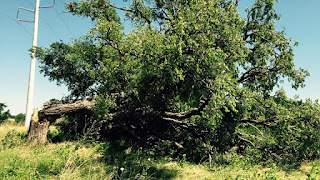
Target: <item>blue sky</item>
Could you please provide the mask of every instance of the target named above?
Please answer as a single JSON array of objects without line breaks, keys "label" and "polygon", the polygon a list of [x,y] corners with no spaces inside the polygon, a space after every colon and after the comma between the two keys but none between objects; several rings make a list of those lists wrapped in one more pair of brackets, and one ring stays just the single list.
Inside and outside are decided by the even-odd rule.
[{"label": "blue sky", "polygon": [[[0,102],[6,103],[12,114],[23,113],[25,112],[30,60],[28,49],[30,49],[32,42],[33,24],[21,22],[19,24],[13,20],[16,18],[18,7],[23,7],[33,9],[35,4],[34,0],[0,0],[0,21],[1,25],[0,32]],[[303,99],[307,98],[318,99],[320,96],[320,85],[319,81],[320,77],[320,19],[320,0],[310,0],[306,1],[298,0],[281,0],[276,5],[276,9],[281,15],[281,19],[277,24],[279,29],[285,28],[287,36],[299,41],[300,45],[294,48],[295,52],[295,62],[298,67],[302,67],[309,70],[312,75],[306,79],[306,87],[297,91],[291,90],[287,84],[283,85],[290,97],[297,94]],[[72,39],[85,34],[92,25],[91,21],[85,18],[74,16],[65,12],[63,3],[69,0],[56,0],[55,9],[40,9],[38,46],[47,47],[53,42],[61,40],[68,42]],[[67,88],[57,86],[54,82],[50,82],[40,73],[37,67],[36,72],[34,103],[34,107],[41,108],[44,102],[50,99],[55,98],[59,99],[63,96],[68,95]],[[253,0],[240,0],[239,5],[242,15],[244,9],[252,4]],[[19,18],[33,20],[32,13],[20,10]],[[51,5],[54,0],[41,0],[41,6]],[[110,1],[122,4],[120,0],[112,0]]]}]

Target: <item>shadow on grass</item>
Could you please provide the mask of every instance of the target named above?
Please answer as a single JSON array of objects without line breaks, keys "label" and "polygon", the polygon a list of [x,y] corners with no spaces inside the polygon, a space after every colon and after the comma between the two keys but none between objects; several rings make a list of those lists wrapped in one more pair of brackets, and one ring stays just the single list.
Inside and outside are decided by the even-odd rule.
[{"label": "shadow on grass", "polygon": [[178,172],[177,170],[168,169],[161,166],[160,158],[151,155],[146,151],[141,148],[128,147],[119,145],[119,144],[104,143],[99,146],[98,152],[102,153],[102,160],[108,167],[107,171],[107,175],[112,176],[112,179],[171,179],[177,176]]}]

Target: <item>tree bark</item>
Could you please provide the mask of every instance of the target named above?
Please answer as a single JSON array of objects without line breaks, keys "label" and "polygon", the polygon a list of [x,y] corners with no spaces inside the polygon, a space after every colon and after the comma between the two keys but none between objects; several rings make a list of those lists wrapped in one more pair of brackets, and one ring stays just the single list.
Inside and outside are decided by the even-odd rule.
[{"label": "tree bark", "polygon": [[[75,101],[56,101],[46,102],[43,109],[39,112],[36,110],[32,116],[29,130],[28,135],[28,141],[33,142],[37,144],[45,144],[47,141],[47,134],[49,126],[57,119],[67,115],[74,115],[81,114],[92,115],[93,113],[92,106],[93,108],[96,102],[93,97]],[[201,115],[201,113],[207,104],[208,104],[209,100],[207,100],[201,103],[200,106],[201,107],[192,109],[189,111],[177,113],[169,112],[164,112],[159,116],[154,113],[152,117],[162,121],[164,124],[169,123],[177,125],[183,128],[190,129],[197,126],[185,120],[195,115]],[[109,115],[113,117],[113,118],[117,117],[119,119],[114,121],[115,123],[123,121],[128,115],[126,111],[124,111],[113,109]],[[125,95],[121,94],[115,94],[113,98],[120,99],[125,98]],[[120,124],[124,130],[125,129],[124,124],[130,125],[130,119],[128,122]]]},{"label": "tree bark", "polygon": [[28,134],[28,138],[27,138],[29,142],[40,145],[41,144],[45,144],[47,141],[47,133],[49,128],[50,122],[46,120],[39,121],[38,111],[39,110],[35,109],[32,116],[30,124],[30,126]]},{"label": "tree bark", "polygon": [[47,102],[44,104],[44,108],[39,113],[37,109],[35,109],[31,119],[30,125],[27,138],[29,142],[31,142],[38,145],[45,144],[47,141],[47,135],[50,124],[62,116],[74,113],[86,112],[88,113],[92,112],[91,109],[95,103],[93,99],[82,99],[84,100],[75,101],[71,101],[65,102],[59,101]]}]

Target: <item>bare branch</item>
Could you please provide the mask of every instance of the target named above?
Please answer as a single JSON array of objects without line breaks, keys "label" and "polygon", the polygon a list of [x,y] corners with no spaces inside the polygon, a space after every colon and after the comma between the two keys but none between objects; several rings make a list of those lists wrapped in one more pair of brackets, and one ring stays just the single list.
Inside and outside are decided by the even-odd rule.
[{"label": "bare branch", "polygon": [[161,119],[172,122],[173,123],[178,124],[185,128],[192,127],[196,127],[196,125],[194,124],[189,123],[182,121],[181,121],[174,119],[162,117],[164,118]]},{"label": "bare branch", "polygon": [[125,8],[114,6],[116,5],[109,4],[110,7],[120,10],[128,12],[134,12],[132,11],[134,10]]},{"label": "bare branch", "polygon": [[276,123],[277,117],[276,115],[275,117],[267,119],[263,121],[257,121],[248,119],[244,119],[240,120],[234,119],[235,122],[244,123],[250,123],[258,125],[261,125],[265,127],[271,128],[275,127],[271,124],[270,123],[274,122],[272,123]]},{"label": "bare branch", "polygon": [[246,139],[240,136],[244,134],[238,133],[237,136],[239,139],[248,143],[254,147],[256,147],[256,145],[252,142],[251,141]]},{"label": "bare branch", "polygon": [[263,134],[259,129],[260,128],[258,128],[249,122],[246,124],[248,124],[256,129],[261,135],[265,140],[266,138]]},{"label": "bare branch", "polygon": [[272,73],[273,72],[279,71],[280,70],[284,68],[282,67],[278,67],[276,66],[271,68],[267,68],[259,66],[257,67],[252,67],[251,69],[244,73],[242,75],[238,81],[238,83],[243,83],[250,79],[250,78],[254,78]]},{"label": "bare branch", "polygon": [[182,112],[178,113],[168,112],[164,112],[163,116],[167,118],[176,119],[182,120],[185,119],[189,118],[195,115],[201,115],[201,113],[204,109],[206,105],[207,106],[210,100],[211,99],[206,99],[208,100],[205,100],[203,104],[198,108],[194,108],[189,111]]}]

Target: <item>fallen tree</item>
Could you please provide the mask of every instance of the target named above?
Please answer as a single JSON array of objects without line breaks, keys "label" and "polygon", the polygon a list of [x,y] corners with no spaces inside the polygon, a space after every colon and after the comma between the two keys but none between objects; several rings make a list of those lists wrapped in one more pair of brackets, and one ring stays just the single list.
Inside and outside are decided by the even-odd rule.
[{"label": "fallen tree", "polygon": [[[157,128],[159,131],[159,127],[155,126],[156,119],[167,123],[168,124],[172,124],[186,128],[196,127],[196,124],[189,123],[185,120],[195,115],[200,115],[208,101],[204,102],[202,106],[199,109],[195,108],[185,112],[175,113],[171,112],[157,113],[153,114],[144,112],[139,109],[135,109],[130,112],[124,106],[123,102],[126,98],[123,93],[113,93],[110,99],[111,99],[118,103],[116,108],[111,108],[108,115],[113,121],[109,124],[104,126],[110,126],[117,127],[110,131],[115,131],[114,129],[121,128],[122,133],[131,135],[137,140],[141,141],[142,137],[149,137],[153,136],[160,137],[163,139],[169,139],[168,137],[164,138],[164,134],[155,131]],[[69,116],[73,116],[79,118],[78,121],[85,116],[92,118],[94,113],[94,108],[96,101],[91,97],[89,98],[85,98],[81,100],[65,101],[51,101],[44,103],[42,111],[35,110],[32,116],[28,136],[28,140],[39,144],[43,144],[47,142],[47,134],[49,126],[59,118]],[[153,119],[148,123],[153,127],[148,127],[148,130],[142,130],[143,128],[138,119],[145,118],[147,117]],[[141,133],[132,131],[138,127],[135,126],[139,126],[140,131],[146,131],[151,133],[142,135]],[[108,134],[104,132],[99,132],[103,134]],[[146,138],[143,138],[145,143]]]},{"label": "fallen tree", "polygon": [[[129,97],[124,95],[114,94],[107,100],[112,100],[116,105],[108,108],[108,120],[104,121],[98,118],[95,114],[97,109],[105,108],[107,107],[100,107],[101,103],[99,99],[90,98],[74,101],[55,101],[45,103],[44,107],[38,115],[37,111],[33,114],[31,124],[28,135],[28,140],[40,144],[45,144],[49,125],[59,118],[64,117],[68,117],[74,120],[75,124],[67,124],[68,128],[79,127],[69,134],[69,138],[73,139],[76,133],[80,133],[87,134],[88,129],[96,132],[91,138],[101,141],[126,140],[134,142],[140,146],[149,147],[154,147],[166,142],[167,146],[158,147],[158,151],[180,149],[178,153],[188,153],[194,160],[198,160],[206,156],[212,157],[215,151],[221,152],[234,148],[240,153],[245,152],[247,148],[255,149],[261,151],[265,157],[271,157],[276,159],[285,161],[294,159],[298,160],[315,158],[319,156],[319,152],[314,150],[320,147],[320,137],[317,130],[320,126],[320,105],[309,100],[305,102],[289,99],[280,91],[274,96],[267,98],[256,95],[247,97],[240,100],[241,103],[237,104],[238,109],[243,109],[243,113],[233,111],[217,110],[222,112],[222,120],[213,125],[207,124],[206,116],[213,112],[208,108],[209,100],[203,101],[200,107],[181,112],[161,112],[149,111],[148,108],[138,108],[130,109],[130,103],[125,103]],[[254,118],[242,115],[248,110],[262,116]],[[193,149],[197,147],[201,149]]]},{"label": "fallen tree", "polygon": [[[119,7],[108,0],[91,0],[67,3],[67,8],[72,14],[91,18],[95,27],[90,30],[88,34],[69,43],[59,42],[54,43],[47,49],[37,48],[37,56],[40,61],[41,72],[51,80],[68,87],[71,99],[84,99],[90,96],[95,97],[91,109],[84,106],[71,106],[75,101],[53,104],[44,108],[39,115],[39,122],[65,116],[68,121],[62,128],[64,132],[68,132],[71,138],[76,134],[111,141],[115,139],[127,140],[148,147],[156,147],[158,152],[167,153],[169,149],[179,148],[179,153],[188,154],[188,158],[193,158],[199,161],[215,152],[224,152],[233,148],[242,153],[254,149],[262,152],[257,157],[272,157],[280,159],[298,160],[319,156],[320,152],[311,150],[319,147],[319,102],[288,99],[283,91],[279,91],[274,95],[275,89],[284,78],[296,89],[304,86],[305,79],[309,74],[305,69],[295,67],[293,59],[294,55],[292,46],[297,44],[285,36],[284,31],[278,31],[274,23],[280,16],[274,11],[274,0],[256,0],[244,18],[240,16],[236,6],[242,1],[222,0],[192,0],[174,1],[170,0],[130,1],[127,7]],[[117,13],[125,10],[127,19],[136,25],[129,33],[125,33],[123,22]],[[86,133],[94,129],[97,133]]]},{"label": "fallen tree", "polygon": [[85,99],[77,101],[50,101],[45,103],[42,110],[41,109],[40,114],[37,109],[35,109],[32,116],[28,133],[28,140],[37,144],[45,144],[47,141],[47,137],[48,129],[51,123],[52,123],[57,119],[67,115],[74,114],[80,114],[87,113],[92,114],[92,108],[94,105],[94,100],[89,98],[90,99]]}]

